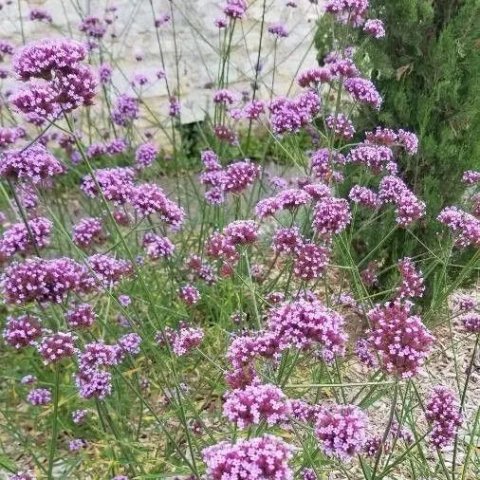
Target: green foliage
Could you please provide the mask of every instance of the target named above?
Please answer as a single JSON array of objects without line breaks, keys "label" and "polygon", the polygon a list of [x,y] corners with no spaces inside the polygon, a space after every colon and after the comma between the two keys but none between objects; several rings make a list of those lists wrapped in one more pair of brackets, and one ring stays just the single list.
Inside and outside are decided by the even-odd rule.
[{"label": "green foliage", "polygon": [[[385,99],[380,113],[365,109],[359,110],[356,122],[358,132],[381,125],[412,130],[420,137],[420,152],[415,158],[398,157],[402,176],[419,197],[427,203],[427,219],[412,231],[397,231],[390,239],[388,254],[392,257],[413,256],[420,254],[418,242],[412,242],[412,235],[418,236],[428,248],[435,250],[441,230],[435,219],[441,209],[448,205],[459,204],[463,198],[465,189],[460,180],[464,170],[480,168],[480,26],[480,3],[476,0],[455,1],[449,0],[398,0],[391,2],[372,0],[370,17],[384,20],[387,34],[385,38],[377,40],[366,38],[364,34],[345,30],[353,44],[360,44],[355,60],[365,74],[369,75]],[[326,16],[320,21],[316,41],[320,59],[334,47],[332,29],[336,27],[335,37],[338,36],[338,25],[332,26],[332,19]],[[391,229],[385,222],[383,229],[373,231],[375,238],[363,237],[360,255]],[[435,269],[429,265],[433,279]]]}]

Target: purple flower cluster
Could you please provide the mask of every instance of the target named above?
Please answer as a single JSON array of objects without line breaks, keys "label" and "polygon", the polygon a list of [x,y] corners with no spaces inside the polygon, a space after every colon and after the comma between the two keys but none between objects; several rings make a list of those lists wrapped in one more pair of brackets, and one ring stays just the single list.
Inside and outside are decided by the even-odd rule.
[{"label": "purple flower cluster", "polygon": [[85,294],[94,290],[95,284],[94,280],[89,274],[86,268],[69,258],[63,258],[48,260],[37,258],[31,258],[22,263],[14,263],[5,270],[2,282],[2,292],[7,303],[20,305],[35,301],[42,303],[46,302],[61,303],[66,297],[68,293]]},{"label": "purple flower cluster", "polygon": [[382,21],[378,19],[370,19],[365,22],[365,23],[363,27],[363,31],[372,37],[377,39],[385,37],[385,29],[384,25]]},{"label": "purple flower cluster", "polygon": [[268,216],[272,216],[284,209],[293,210],[301,206],[309,204],[312,200],[311,195],[304,190],[292,188],[283,190],[273,197],[268,197],[259,201],[255,208],[255,212],[258,217],[262,219]]},{"label": "purple flower cluster", "polygon": [[94,178],[90,175],[85,176],[82,181],[81,188],[86,195],[92,198],[98,197],[100,189],[106,200],[114,202],[116,204],[125,204],[130,197],[134,186],[134,181],[135,173],[133,169],[129,168],[122,168],[118,167],[114,168],[97,169],[94,174]]},{"label": "purple flower cluster", "polygon": [[44,9],[37,8],[33,8],[32,10],[31,8],[29,15],[29,19],[32,21],[44,21],[48,23],[50,23],[53,21],[52,17],[48,11]]},{"label": "purple flower cluster", "polygon": [[426,419],[431,425],[429,440],[432,445],[437,448],[445,448],[453,442],[458,430],[462,423],[462,417],[459,403],[454,393],[446,387],[440,385],[433,388],[425,408]]},{"label": "purple flower cluster", "polygon": [[411,258],[406,257],[398,262],[398,266],[401,276],[401,283],[397,290],[397,294],[399,298],[407,298],[422,297],[425,289],[424,282],[421,272],[417,271]]},{"label": "purple flower cluster", "polygon": [[107,28],[106,24],[102,20],[97,17],[93,16],[86,16],[82,21],[79,27],[80,31],[85,33],[88,36],[97,39],[101,39],[105,35]]},{"label": "purple flower cluster", "polygon": [[41,248],[48,246],[50,242],[51,231],[53,226],[52,222],[46,218],[39,217],[34,219],[27,221],[27,225],[20,223],[14,224],[7,229],[0,238],[0,258],[7,258],[11,257],[17,253],[24,255]]},{"label": "purple flower cluster", "polygon": [[371,106],[376,109],[379,110],[382,104],[382,99],[374,84],[370,80],[359,77],[353,77],[351,78],[347,78],[344,82],[344,86],[346,90],[351,96],[357,102]]},{"label": "purple flower cluster", "polygon": [[480,171],[475,171],[471,170],[469,171],[465,171],[462,177],[462,182],[467,185],[474,185],[478,183],[480,183]]},{"label": "purple flower cluster", "polygon": [[180,356],[185,355],[198,346],[199,346],[203,339],[204,335],[203,329],[191,327],[187,325],[181,325],[179,329],[175,330],[167,328],[162,332],[158,332],[156,336],[156,341],[161,345],[167,342],[175,355]]},{"label": "purple flower cluster", "polygon": [[78,66],[79,62],[85,59],[87,51],[84,45],[78,42],[71,40],[62,39],[60,40],[47,40],[31,43],[22,48],[15,56],[13,60],[13,68],[16,74],[23,80],[28,80],[33,77],[50,80],[56,72],[61,72],[68,71]]},{"label": "purple flower cluster", "polygon": [[157,214],[166,224],[178,229],[182,224],[185,218],[185,213],[182,207],[181,207],[174,202],[168,199],[164,191],[157,184],[143,184],[134,188],[131,195],[130,201],[135,210],[144,218],[152,214]]},{"label": "purple flower cluster", "polygon": [[148,142],[138,146],[138,147],[135,153],[135,162],[138,167],[142,169],[146,168],[153,164],[159,152],[158,148],[152,143]]},{"label": "purple flower cluster", "polygon": [[27,180],[35,184],[54,176],[64,173],[65,169],[63,165],[42,145],[37,142],[27,148],[20,150],[11,150],[3,153],[0,158],[0,176],[17,180]]},{"label": "purple flower cluster", "polygon": [[137,99],[126,94],[122,94],[117,98],[115,106],[112,112],[112,119],[115,124],[122,126],[126,126],[132,123],[136,119],[138,118],[139,112],[139,107]]},{"label": "purple flower cluster", "polygon": [[314,209],[313,228],[320,234],[324,236],[329,237],[334,234],[337,234],[345,230],[351,219],[350,209],[347,200],[329,196],[322,199],[318,202]]},{"label": "purple flower cluster", "polygon": [[97,82],[90,66],[79,63],[86,58],[86,50],[83,45],[72,40],[46,40],[29,44],[19,51],[13,61],[13,69],[23,82],[34,78],[27,88],[20,91],[12,97],[11,101],[17,109],[25,114],[28,120],[41,125],[47,118],[52,120],[61,113],[71,111],[82,105],[87,106],[92,104],[96,91]]},{"label": "purple flower cluster", "polygon": [[328,0],[325,8],[327,12],[333,14],[337,20],[342,23],[348,23],[354,26],[363,25],[369,6],[369,0]]},{"label": "purple flower cluster", "polygon": [[200,299],[200,293],[196,287],[192,285],[188,284],[182,286],[179,291],[179,298],[187,305],[191,306],[197,303]]},{"label": "purple flower cluster", "polygon": [[336,136],[347,140],[353,138],[355,131],[353,124],[344,114],[339,114],[337,115],[331,115],[327,116],[326,121],[327,126]]},{"label": "purple flower cluster", "polygon": [[57,332],[43,338],[38,347],[38,351],[45,364],[55,363],[65,358],[68,358],[73,356],[75,352],[75,338],[70,332]]},{"label": "purple flower cluster", "polygon": [[383,178],[379,187],[379,195],[381,200],[386,203],[393,203],[395,206],[396,221],[400,226],[405,227],[409,225],[413,222],[424,216],[425,212],[425,206],[424,202],[420,201],[401,179],[392,175],[390,175]]},{"label": "purple flower cluster", "polygon": [[447,207],[441,211],[438,217],[438,221],[449,227],[453,233],[455,238],[455,244],[460,247],[464,248],[470,246],[480,246],[480,220],[468,213],[456,207]]},{"label": "purple flower cluster", "polygon": [[270,384],[250,385],[243,389],[237,389],[227,394],[223,409],[223,414],[230,421],[236,424],[238,428],[243,429],[253,424],[257,425],[264,421],[270,426],[286,423],[291,413],[290,405],[285,395],[280,388]]},{"label": "purple flower cluster", "polygon": [[27,314],[17,317],[8,317],[3,333],[3,338],[7,344],[17,349],[23,348],[29,346],[34,345],[36,340],[42,335],[42,330],[40,318]]},{"label": "purple flower cluster", "polygon": [[271,435],[265,435],[248,440],[240,440],[234,444],[223,442],[204,449],[203,457],[207,467],[207,477],[212,480],[241,480],[245,479],[254,480],[293,480],[293,473],[288,464],[293,455],[293,448],[281,439]]},{"label": "purple flower cluster", "polygon": [[364,445],[366,440],[366,431],[368,419],[364,412],[354,405],[336,405],[321,409],[317,415],[315,429],[315,435],[321,441],[322,448],[326,455],[338,458],[343,461],[347,461],[362,451]]},{"label": "purple flower cluster", "polygon": [[312,243],[305,243],[299,247],[294,258],[293,272],[296,277],[306,281],[317,279],[323,274],[328,264],[330,257],[330,250],[326,247]]},{"label": "purple flower cluster", "polygon": [[36,480],[36,476],[30,472],[24,471],[20,471],[15,474],[8,477],[8,480]]},{"label": "purple flower cluster", "polygon": [[208,188],[205,194],[206,200],[212,204],[220,204],[224,202],[226,193],[240,193],[251,185],[260,174],[260,167],[248,160],[236,162],[231,164],[225,168],[222,167],[217,156],[213,151],[207,150],[202,153],[202,161],[204,165],[204,170],[200,176],[200,182]]},{"label": "purple flower cluster", "polygon": [[270,122],[272,129],[275,134],[280,135],[287,133],[294,133],[299,132],[300,128],[309,124],[320,110],[320,97],[314,92],[310,90],[293,99],[283,97],[279,97],[273,100],[269,106],[270,116]]},{"label": "purple flower cluster", "polygon": [[411,303],[398,301],[382,305],[377,305],[367,313],[372,328],[367,332],[367,340],[371,350],[378,353],[383,369],[388,373],[404,378],[411,378],[419,372],[427,357],[434,342],[434,337],[423,324],[419,316],[411,315]]},{"label": "purple flower cluster", "polygon": [[38,388],[30,391],[27,397],[27,400],[30,404],[35,406],[46,405],[50,403],[52,398],[51,391],[47,389],[42,388]]},{"label": "purple flower cluster", "polygon": [[150,259],[155,260],[162,258],[167,258],[172,256],[175,250],[174,244],[166,237],[161,236],[147,231],[143,239],[143,246],[146,252]]},{"label": "purple flower cluster", "polygon": [[295,347],[305,349],[318,345],[322,350],[322,355],[326,362],[332,361],[335,356],[344,354],[347,337],[344,328],[344,321],[341,315],[326,307],[315,298],[281,302],[267,313],[267,323],[269,331],[275,334],[281,348]]},{"label": "purple flower cluster", "polygon": [[359,185],[354,185],[349,193],[349,198],[352,202],[357,203],[364,206],[368,208],[375,209],[381,206],[381,202],[379,198],[379,195],[370,189]]},{"label": "purple flower cluster", "polygon": [[350,163],[363,165],[371,169],[376,173],[380,172],[382,168],[386,168],[393,159],[393,152],[390,147],[382,145],[379,146],[370,144],[361,144],[349,152],[347,159]]},{"label": "purple flower cluster", "polygon": [[94,244],[102,243],[105,239],[102,230],[102,221],[98,218],[89,217],[81,220],[73,227],[72,236],[73,241],[78,247],[85,248],[92,246]]},{"label": "purple flower cluster", "polygon": [[125,277],[130,276],[133,272],[131,262],[124,260],[115,258],[107,254],[96,254],[88,257],[88,265],[98,278],[105,286],[110,287],[116,285]]},{"label": "purple flower cluster", "polygon": [[277,38],[284,38],[288,37],[288,32],[285,26],[281,23],[275,23],[277,24],[273,24],[268,27],[268,32]]},{"label": "purple flower cluster", "polygon": [[15,143],[20,139],[26,136],[25,130],[21,127],[0,127],[0,148],[4,148]]},{"label": "purple flower cluster", "polygon": [[248,7],[246,0],[226,0],[226,3],[223,8],[223,11],[226,16],[235,19],[242,19],[245,15],[246,11]]},{"label": "purple flower cluster", "polygon": [[69,326],[73,328],[89,328],[94,324],[96,317],[95,311],[91,305],[85,303],[77,306],[73,309],[68,311],[66,315],[66,318]]}]

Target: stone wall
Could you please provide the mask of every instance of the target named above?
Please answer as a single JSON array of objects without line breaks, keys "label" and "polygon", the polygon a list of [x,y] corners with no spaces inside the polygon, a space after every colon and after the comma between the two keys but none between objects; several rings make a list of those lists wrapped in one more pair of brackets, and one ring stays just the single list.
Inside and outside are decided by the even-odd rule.
[{"label": "stone wall", "polygon": [[[171,90],[179,91],[182,102],[182,123],[202,120],[211,107],[212,87],[217,77],[219,58],[219,31],[213,21],[221,15],[221,6],[225,0],[120,0],[114,2],[103,0],[19,0],[19,8],[15,0],[8,5],[8,1],[2,0],[4,6],[1,12],[0,24],[2,36],[18,45],[22,43],[22,30],[26,41],[48,37],[64,35],[82,38],[78,28],[81,17],[89,14],[103,17],[106,7],[115,5],[118,9],[116,13],[118,17],[109,29],[103,41],[105,59],[115,65],[114,84],[117,92],[128,92],[131,88],[130,81],[136,73],[143,73],[151,80],[155,79],[156,73],[162,66],[156,31],[153,24],[152,3],[157,17],[167,14],[173,15],[174,22],[170,21],[158,29],[161,47]],[[287,94],[296,88],[293,80],[299,68],[305,68],[315,63],[315,52],[312,45],[315,22],[322,9],[320,1],[318,6],[308,0],[297,0],[297,8],[286,6],[287,0],[266,0],[267,7],[262,52],[260,58],[259,95],[265,99],[271,96],[272,73],[276,64],[274,94]],[[239,92],[251,91],[257,60],[263,0],[250,0],[246,19],[236,26],[229,69],[230,86]],[[165,82],[157,80],[142,88],[141,95],[148,105],[150,110],[156,112],[157,118],[166,116],[168,109],[168,97]],[[290,35],[277,41],[266,31],[268,26],[276,22],[284,23]],[[29,20],[29,13],[32,8],[46,9],[53,17],[53,24]],[[20,9],[23,21],[19,22]],[[142,61],[135,60],[139,56],[143,57]]]}]

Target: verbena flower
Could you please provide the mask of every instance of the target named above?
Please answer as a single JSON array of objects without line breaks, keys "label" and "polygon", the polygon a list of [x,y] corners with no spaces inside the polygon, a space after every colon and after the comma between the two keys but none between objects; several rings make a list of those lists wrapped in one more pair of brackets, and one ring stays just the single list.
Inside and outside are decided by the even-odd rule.
[{"label": "verbena flower", "polygon": [[351,139],[355,133],[355,129],[352,122],[343,114],[339,113],[341,114],[327,116],[326,120],[326,124],[329,129],[333,131],[336,136],[345,139]]},{"label": "verbena flower", "polygon": [[50,404],[52,397],[50,390],[43,388],[38,388],[30,391],[27,397],[27,401],[32,405],[37,406]]},{"label": "verbena flower", "polygon": [[137,99],[126,94],[121,94],[123,95],[118,96],[112,113],[112,119],[115,124],[122,126],[126,126],[132,123],[136,119],[138,118],[139,112],[139,107]]},{"label": "verbena flower", "polygon": [[97,169],[94,173],[94,179],[90,174],[85,176],[82,180],[81,189],[86,195],[92,198],[99,196],[99,188],[106,200],[114,202],[116,204],[123,204],[128,201],[132,193],[134,186],[134,181],[135,173],[133,169],[117,167],[113,168]]},{"label": "verbena flower", "polygon": [[77,374],[75,378],[75,382],[79,392],[80,396],[86,399],[94,398],[103,399],[111,394],[112,389],[111,376],[111,372],[93,369],[92,369],[90,370],[86,370]]},{"label": "verbena flower", "polygon": [[437,218],[439,221],[450,228],[454,235],[456,245],[462,248],[467,247],[471,245],[476,246],[480,245],[480,220],[476,218],[472,215],[456,207],[447,207],[442,210]]},{"label": "verbena flower", "polygon": [[223,407],[223,414],[230,421],[235,423],[241,430],[253,424],[259,425],[263,420],[270,426],[286,423],[290,414],[290,407],[287,398],[280,388],[269,384],[264,385],[252,385],[248,386],[244,389],[237,389],[228,393]]},{"label": "verbena flower", "polygon": [[382,21],[378,19],[368,19],[363,26],[363,31],[369,35],[376,39],[385,37],[385,29],[384,25]]},{"label": "verbena flower", "polygon": [[293,455],[293,447],[276,437],[270,434],[248,440],[240,440],[234,444],[223,442],[207,448],[203,449],[203,458],[206,464],[208,478],[215,480],[240,480],[248,478],[250,480],[293,480],[293,472],[288,464]]},{"label": "verbena flower", "polygon": [[329,362],[336,356],[344,354],[347,337],[344,328],[344,321],[341,315],[326,307],[314,297],[310,300],[302,299],[284,302],[270,310],[267,315],[267,321],[268,329],[277,336],[279,343],[282,348],[294,347],[304,349],[318,346],[321,350],[325,360]]},{"label": "verbena flower", "polygon": [[75,352],[75,337],[69,332],[57,332],[44,337],[38,346],[38,351],[45,364],[55,363],[65,358],[68,358],[73,356]]},{"label": "verbena flower", "polygon": [[233,245],[241,245],[250,244],[254,243],[257,239],[259,226],[256,222],[249,220],[237,220],[229,224],[224,228],[223,233],[228,241]]},{"label": "verbena flower", "polygon": [[411,303],[404,303],[396,302],[376,306],[368,312],[371,328],[367,333],[367,340],[371,349],[379,354],[382,367],[386,372],[404,378],[411,378],[419,372],[429,354],[434,341],[434,337],[423,324],[419,316],[411,315]]},{"label": "verbena flower", "polygon": [[115,258],[107,254],[96,254],[88,257],[88,264],[99,280],[106,286],[110,287],[116,285],[124,278],[132,274],[133,270],[130,262],[125,260]]},{"label": "verbena flower", "polygon": [[446,387],[440,385],[434,387],[428,399],[425,409],[426,418],[431,427],[429,438],[429,442],[436,448],[443,448],[452,444],[454,440],[458,430],[462,423],[462,417],[459,403],[454,393]]},{"label": "verbena flower", "polygon": [[138,334],[134,333],[131,333],[124,335],[118,340],[118,344],[122,351],[131,355],[137,355],[140,351],[140,347],[142,340]]},{"label": "verbena flower", "polygon": [[142,244],[146,252],[150,259],[155,260],[161,258],[167,258],[172,256],[175,250],[175,246],[168,238],[148,232],[144,236]]},{"label": "verbena flower", "polygon": [[44,21],[48,23],[50,23],[53,21],[52,17],[48,11],[44,9],[36,8],[34,8],[30,10],[29,15],[29,19],[32,21]]},{"label": "verbena flower", "polygon": [[267,29],[269,33],[278,38],[284,38],[288,37],[288,32],[284,24],[280,23],[276,23],[271,25]]},{"label": "verbena flower", "polygon": [[72,412],[72,421],[76,424],[81,424],[85,421],[88,414],[88,410],[83,409],[79,409]]},{"label": "verbena flower", "polygon": [[325,269],[328,264],[330,256],[330,252],[328,248],[312,243],[305,243],[299,247],[294,260],[293,271],[296,277],[306,281],[316,279],[320,277],[324,273]]},{"label": "verbena flower", "polygon": [[65,299],[68,293],[84,294],[92,292],[96,286],[94,280],[89,274],[86,268],[69,258],[63,258],[48,260],[37,258],[31,258],[22,263],[14,263],[6,268],[2,280],[2,292],[7,303],[25,304],[34,301],[41,303],[47,302],[60,303]]},{"label": "verbena flower", "polygon": [[322,448],[326,455],[338,458],[343,461],[348,461],[354,456],[361,452],[366,440],[366,430],[368,422],[366,414],[356,406],[352,405],[334,405],[332,406],[323,408],[317,415],[315,430],[316,437],[320,440]]},{"label": "verbena flower", "polygon": [[42,145],[38,143],[34,143],[25,149],[19,150],[11,150],[3,153],[0,158],[0,175],[5,178],[10,178],[14,180],[27,180],[35,184],[65,172],[65,167]]},{"label": "verbena flower", "polygon": [[142,184],[132,190],[130,201],[135,210],[143,217],[153,214],[157,214],[165,223],[175,228],[179,228],[182,224],[185,218],[185,213],[183,209],[174,202],[169,199],[161,188],[155,184]]},{"label": "verbena flower", "polygon": [[27,80],[33,77],[51,80],[53,72],[65,72],[72,68],[76,68],[82,60],[84,60],[87,54],[87,50],[83,44],[69,39],[60,39],[56,40],[47,40],[32,42],[23,47],[14,57],[12,66],[16,74],[23,80]]},{"label": "verbena flower", "polygon": [[87,328],[91,327],[94,323],[97,317],[93,307],[89,304],[83,303],[85,304],[80,304],[75,307],[67,312],[66,317],[69,326],[75,329],[78,328]]},{"label": "verbena flower", "polygon": [[226,16],[235,19],[242,19],[245,15],[246,11],[248,7],[246,0],[227,0],[223,8],[223,11]]},{"label": "verbena flower", "polygon": [[37,317],[29,314],[25,314],[17,317],[8,317],[3,333],[3,338],[7,344],[17,349],[23,348],[29,346],[34,345],[36,341],[42,334],[41,320]]},{"label": "verbena flower", "polygon": [[196,304],[200,299],[200,293],[196,287],[192,285],[188,284],[181,287],[179,291],[179,298],[186,304],[190,306]]},{"label": "verbena flower", "polygon": [[153,164],[159,152],[157,147],[153,144],[149,142],[143,144],[138,147],[135,153],[135,162],[138,167],[143,169]]},{"label": "verbena flower", "polygon": [[459,317],[459,319],[462,324],[465,331],[470,333],[479,334],[480,332],[480,313],[473,311],[464,314]]},{"label": "verbena flower", "polygon": [[359,185],[354,185],[349,193],[349,198],[352,202],[357,203],[364,206],[368,208],[375,209],[382,205],[378,194],[370,189]]},{"label": "verbena flower", "polygon": [[48,219],[43,217],[38,217],[27,221],[27,225],[20,223],[14,224],[4,231],[3,235],[0,238],[0,256],[7,258],[12,256],[18,253],[24,255],[45,247],[50,244],[51,231],[53,226],[52,222]]},{"label": "verbena flower", "polygon": [[82,248],[90,247],[94,244],[101,244],[105,239],[103,232],[101,219],[97,218],[89,217],[81,220],[75,225],[73,226],[72,233],[72,241],[78,246]]},{"label": "verbena flower", "polygon": [[351,221],[351,215],[348,203],[345,199],[330,197],[326,197],[319,201],[315,207],[314,212],[313,227],[318,233],[327,237],[342,232]]},{"label": "verbena flower", "polygon": [[359,77],[353,77],[351,78],[347,78],[344,82],[344,86],[346,90],[351,96],[357,102],[371,106],[379,111],[383,101],[379,93],[373,83],[369,80]]},{"label": "verbena flower", "polygon": [[407,298],[422,297],[425,289],[424,282],[421,272],[417,271],[411,258],[405,257],[398,262],[398,266],[401,276],[401,283],[397,290],[397,295],[401,298]]},{"label": "verbena flower", "polygon": [[100,39],[105,35],[107,28],[106,24],[99,18],[95,16],[86,16],[82,21],[78,29],[83,32],[87,35],[93,38]]}]

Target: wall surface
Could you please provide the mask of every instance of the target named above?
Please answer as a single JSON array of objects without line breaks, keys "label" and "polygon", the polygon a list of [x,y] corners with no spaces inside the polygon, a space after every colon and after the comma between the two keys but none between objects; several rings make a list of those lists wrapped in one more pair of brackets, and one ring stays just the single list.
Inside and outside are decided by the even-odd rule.
[{"label": "wall surface", "polygon": [[[117,6],[116,18],[102,41],[102,56],[115,67],[113,83],[117,94],[132,90],[130,83],[135,74],[145,74],[151,83],[140,89],[142,98],[157,117],[166,117],[168,110],[168,94],[165,81],[156,80],[156,74],[162,67],[159,43],[171,92],[181,93],[183,123],[201,120],[211,108],[212,88],[217,78],[219,61],[219,31],[213,21],[221,15],[221,6],[225,0],[118,0],[114,2],[101,0],[18,0],[9,3],[4,0],[0,18],[1,38],[22,45],[22,30],[25,41],[63,35],[85,38],[78,28],[81,18],[89,14],[104,18],[106,7]],[[315,64],[315,52],[312,45],[315,22],[322,10],[322,1],[316,5],[308,0],[296,0],[297,8],[287,7],[287,0],[249,0],[246,19],[236,25],[232,46],[231,62],[228,66],[229,86],[240,93],[245,91],[251,93],[257,60],[264,1],[267,7],[260,59],[259,96],[266,98],[271,97],[272,74],[275,66],[274,94],[287,94],[295,90],[294,79],[298,70]],[[53,23],[31,21],[28,16],[33,8],[45,9],[53,16]],[[289,37],[276,40],[267,30],[268,26],[278,22],[285,24]],[[174,18],[156,30],[153,24],[152,7],[157,18],[167,13]],[[21,12],[22,22],[18,21]],[[135,60],[141,56],[143,60]]]}]

